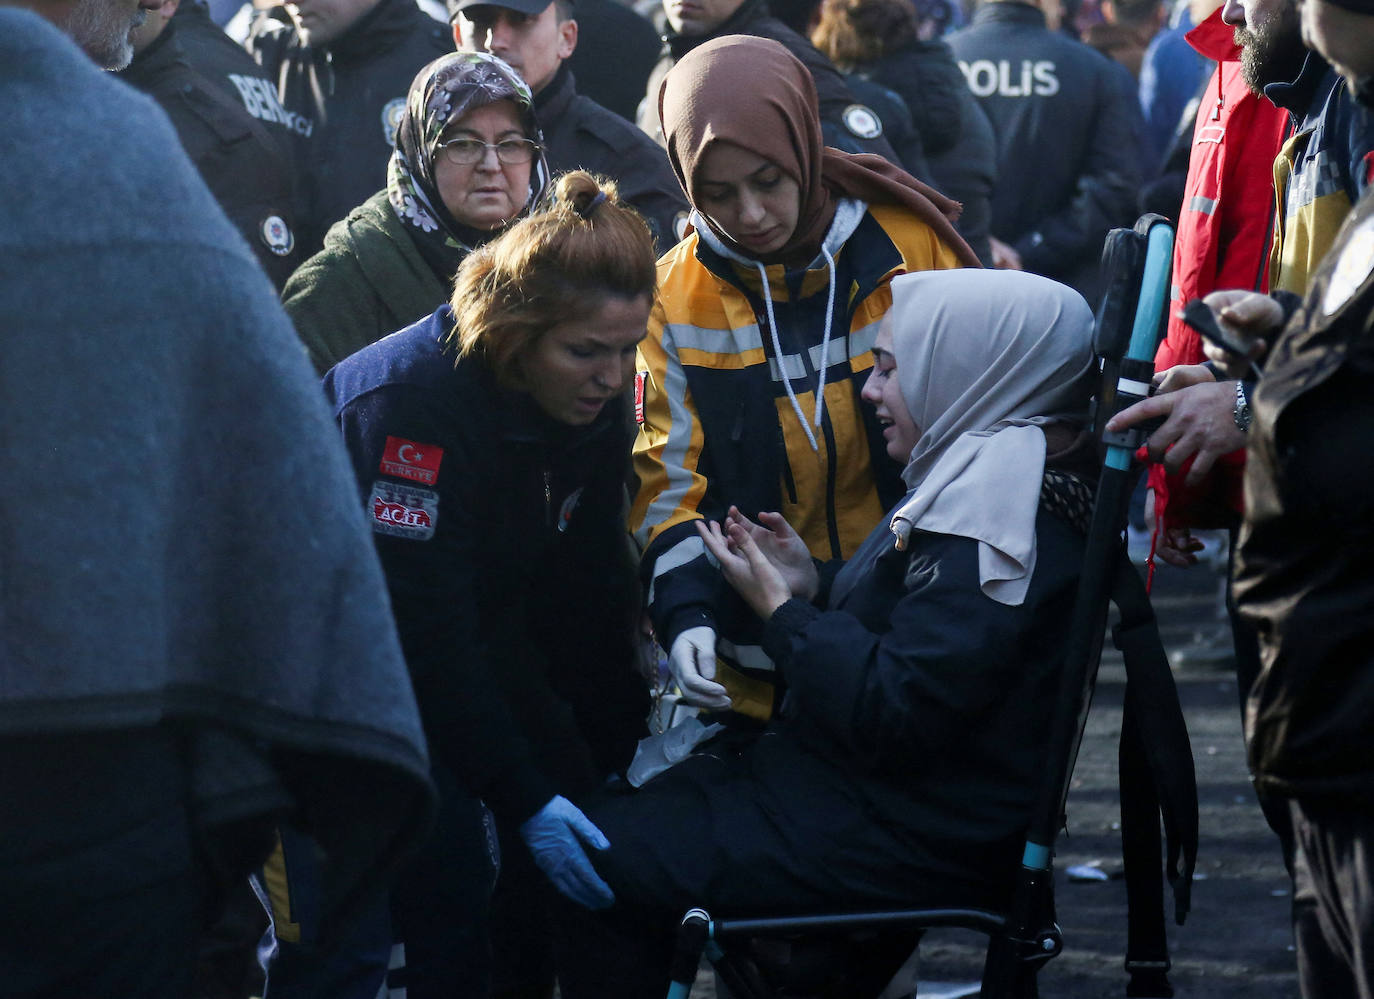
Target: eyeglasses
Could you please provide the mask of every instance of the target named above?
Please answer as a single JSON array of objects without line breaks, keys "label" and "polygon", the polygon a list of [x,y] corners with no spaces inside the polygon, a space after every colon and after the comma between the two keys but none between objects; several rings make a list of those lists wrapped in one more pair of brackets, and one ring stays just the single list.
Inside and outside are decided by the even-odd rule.
[{"label": "eyeglasses", "polygon": [[475,138],[460,137],[441,144],[438,148],[454,165],[469,166],[474,165],[485,159],[487,149],[494,149],[499,163],[511,165],[528,163],[534,158],[540,146],[528,139],[506,139],[496,143],[488,143]]}]

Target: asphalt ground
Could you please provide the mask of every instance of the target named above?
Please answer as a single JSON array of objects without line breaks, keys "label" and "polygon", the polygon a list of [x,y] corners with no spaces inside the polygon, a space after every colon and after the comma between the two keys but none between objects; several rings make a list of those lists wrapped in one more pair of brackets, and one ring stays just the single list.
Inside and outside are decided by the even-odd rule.
[{"label": "asphalt ground", "polygon": [[[1299,999],[1289,921],[1290,886],[1277,842],[1257,806],[1247,774],[1236,685],[1231,665],[1184,662],[1173,670],[1193,747],[1199,790],[1200,843],[1192,910],[1184,926],[1168,925],[1173,968],[1169,975],[1177,996],[1205,999]],[[1121,660],[1108,641],[1068,801],[1068,833],[1059,837],[1055,862],[1057,911],[1065,948],[1040,974],[1040,992],[1047,999],[1102,999],[1125,995],[1126,902],[1124,881],[1111,876],[1120,870],[1119,801],[1117,786],[1117,748],[1125,674]],[[1203,564],[1186,571],[1159,567],[1151,594],[1165,644],[1172,654],[1192,649],[1195,637],[1217,631],[1219,574]],[[977,981],[986,940],[975,933],[931,931],[919,950],[920,999],[965,994],[948,985]],[[1079,865],[1094,866],[1109,875],[1107,880],[1073,881],[1066,872]],[[710,971],[703,966],[692,999],[716,999]],[[1166,909],[1172,913],[1172,898],[1166,893]]]}]

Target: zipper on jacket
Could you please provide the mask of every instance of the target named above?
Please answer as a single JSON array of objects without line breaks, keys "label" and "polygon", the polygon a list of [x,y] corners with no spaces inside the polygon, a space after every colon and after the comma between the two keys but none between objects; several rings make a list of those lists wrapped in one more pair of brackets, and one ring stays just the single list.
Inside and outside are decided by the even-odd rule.
[{"label": "zipper on jacket", "polygon": [[552,519],[551,502],[552,495],[551,488],[551,473],[547,468],[543,472],[543,482],[545,509],[546,515],[545,520],[546,526],[551,526]]},{"label": "zipper on jacket", "polygon": [[822,413],[822,428],[827,447],[826,492],[826,521],[829,541],[831,546],[831,559],[838,559],[843,557],[841,541],[838,528],[836,506],[836,494],[837,478],[836,443],[829,410],[825,409]]},{"label": "zipper on jacket", "polygon": [[796,505],[798,501],[796,486],[790,466],[790,462],[787,450],[785,436],[779,422],[777,436],[777,446],[779,451],[782,476],[789,504]]}]

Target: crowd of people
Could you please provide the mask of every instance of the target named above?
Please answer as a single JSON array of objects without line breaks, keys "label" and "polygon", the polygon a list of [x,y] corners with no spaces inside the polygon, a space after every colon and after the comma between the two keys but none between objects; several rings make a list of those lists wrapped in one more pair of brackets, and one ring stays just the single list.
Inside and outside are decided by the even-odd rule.
[{"label": "crowd of people", "polygon": [[[1229,531],[1231,640],[1256,791],[1293,881],[1293,926],[1303,999],[1374,996],[1374,583],[1374,479],[1364,453],[1374,355],[1374,7],[1370,0],[981,0],[667,0],[646,10],[604,0],[312,0],[233,10],[195,0],[0,0],[10,186],[0,201],[1,392],[9,470],[0,644],[0,996],[317,999],[658,996],[666,992],[675,923],[693,905],[729,914],[903,905],[1004,907],[1040,784],[1099,462],[1090,408],[1103,237],[1152,209],[1177,223],[1169,316],[1151,396],[1105,422],[1107,432],[1155,421],[1143,447],[1158,560],[1196,564],[1202,529]],[[806,995],[878,995],[916,941],[885,936],[832,957]]]}]

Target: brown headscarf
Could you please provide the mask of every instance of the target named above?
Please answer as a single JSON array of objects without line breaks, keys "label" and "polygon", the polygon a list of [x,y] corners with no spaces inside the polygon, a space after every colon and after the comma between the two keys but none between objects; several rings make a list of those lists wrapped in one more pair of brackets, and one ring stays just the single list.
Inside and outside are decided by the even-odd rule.
[{"label": "brown headscarf", "polygon": [[[690,201],[697,203],[696,173],[706,153],[715,142],[728,142],[767,158],[800,184],[802,201],[797,227],[788,242],[762,262],[771,263],[818,251],[833,218],[836,196],[856,198],[870,204],[897,204],[910,210],[956,252],[964,266],[980,267],[976,256],[952,226],[962,207],[876,154],[853,154],[823,146],[817,92],[806,66],[777,41],[754,36],[726,35],[703,44],[684,56],[665,77],[659,92],[659,112],[671,164]],[[712,225],[712,229],[729,247],[749,258],[754,256]]]}]

